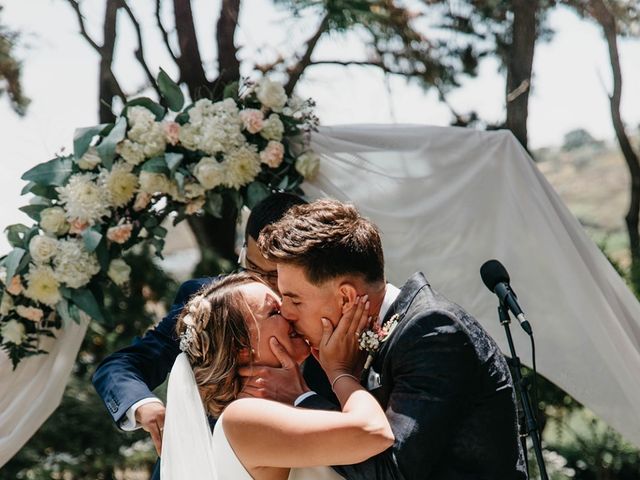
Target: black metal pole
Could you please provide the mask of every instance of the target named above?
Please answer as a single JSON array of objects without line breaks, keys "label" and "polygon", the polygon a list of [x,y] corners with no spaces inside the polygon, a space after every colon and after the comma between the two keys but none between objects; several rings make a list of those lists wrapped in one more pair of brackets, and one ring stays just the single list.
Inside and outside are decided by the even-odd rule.
[{"label": "black metal pole", "polygon": [[[510,325],[511,319],[505,306],[500,302],[498,308],[498,312],[500,323],[504,326],[510,351],[511,358],[512,372],[514,379],[514,383],[519,394],[522,408],[524,413],[526,429],[526,433],[531,438],[540,474],[541,480],[548,480],[548,476],[546,470],[542,453],[542,449],[538,425],[531,403],[528,392],[527,385],[521,371],[521,363],[519,358],[516,353],[510,329]],[[524,454],[526,458],[527,452],[525,447]],[[526,448],[526,440],[524,443]]]}]

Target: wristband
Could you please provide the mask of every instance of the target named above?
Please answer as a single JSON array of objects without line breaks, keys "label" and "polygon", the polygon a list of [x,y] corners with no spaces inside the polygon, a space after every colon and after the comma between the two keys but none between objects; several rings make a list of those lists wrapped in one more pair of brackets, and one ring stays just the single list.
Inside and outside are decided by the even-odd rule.
[{"label": "wristband", "polygon": [[357,382],[358,382],[358,379],[353,375],[346,373],[338,375],[332,382],[331,385],[332,390],[334,390],[334,387],[337,381],[342,378],[345,377],[349,377],[353,379]]}]

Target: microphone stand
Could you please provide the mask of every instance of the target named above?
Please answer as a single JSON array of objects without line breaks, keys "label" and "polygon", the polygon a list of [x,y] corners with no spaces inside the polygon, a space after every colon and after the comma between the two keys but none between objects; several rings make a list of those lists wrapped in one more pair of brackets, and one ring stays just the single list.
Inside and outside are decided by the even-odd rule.
[{"label": "microphone stand", "polygon": [[526,438],[527,435],[531,438],[540,474],[541,480],[549,480],[543,458],[540,436],[536,418],[532,408],[526,381],[522,376],[520,360],[516,353],[510,329],[510,324],[511,320],[508,310],[501,300],[498,308],[498,312],[500,323],[504,326],[512,360],[512,372],[514,379],[514,383],[518,391],[525,419],[523,426],[524,431],[521,435],[526,463],[527,459]]}]

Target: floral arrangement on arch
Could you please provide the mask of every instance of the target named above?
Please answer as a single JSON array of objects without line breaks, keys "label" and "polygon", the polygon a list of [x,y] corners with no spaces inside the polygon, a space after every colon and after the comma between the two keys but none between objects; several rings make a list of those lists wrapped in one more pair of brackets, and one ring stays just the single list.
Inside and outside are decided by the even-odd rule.
[{"label": "floral arrangement on arch", "polygon": [[16,367],[23,358],[46,352],[40,347],[42,336],[55,337],[55,330],[87,316],[99,322],[105,322],[101,301],[101,285],[109,281],[126,288],[131,270],[122,257],[124,252],[143,241],[150,242],[160,258],[167,230],[160,225],[170,213],[175,212],[174,225],[189,215],[205,212],[220,217],[224,201],[250,208],[275,189],[300,192],[300,183],[318,173],[319,159],[309,148],[309,134],[317,125],[312,101],[288,97],[280,84],[265,78],[254,84],[228,85],[222,101],[202,99],[183,109],[184,97],[179,87],[161,70],[158,80],[164,106],[145,97],[129,101],[115,122],[76,130],[72,153],[36,166],[21,177],[28,182],[22,192],[34,194],[29,204],[21,209],[36,222],[31,226],[16,224],[5,229],[13,250],[0,260],[0,343]]}]

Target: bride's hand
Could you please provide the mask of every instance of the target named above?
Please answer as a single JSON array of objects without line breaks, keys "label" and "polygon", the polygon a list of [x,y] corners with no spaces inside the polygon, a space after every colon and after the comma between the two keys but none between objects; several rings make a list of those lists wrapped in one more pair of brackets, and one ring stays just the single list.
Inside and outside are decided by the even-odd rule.
[{"label": "bride's hand", "polygon": [[347,311],[343,313],[335,329],[327,318],[322,318],[323,328],[323,336],[319,346],[318,359],[330,381],[342,374],[356,374],[363,356],[358,347],[360,334],[369,324],[369,305],[368,296],[358,297],[355,304]]}]

